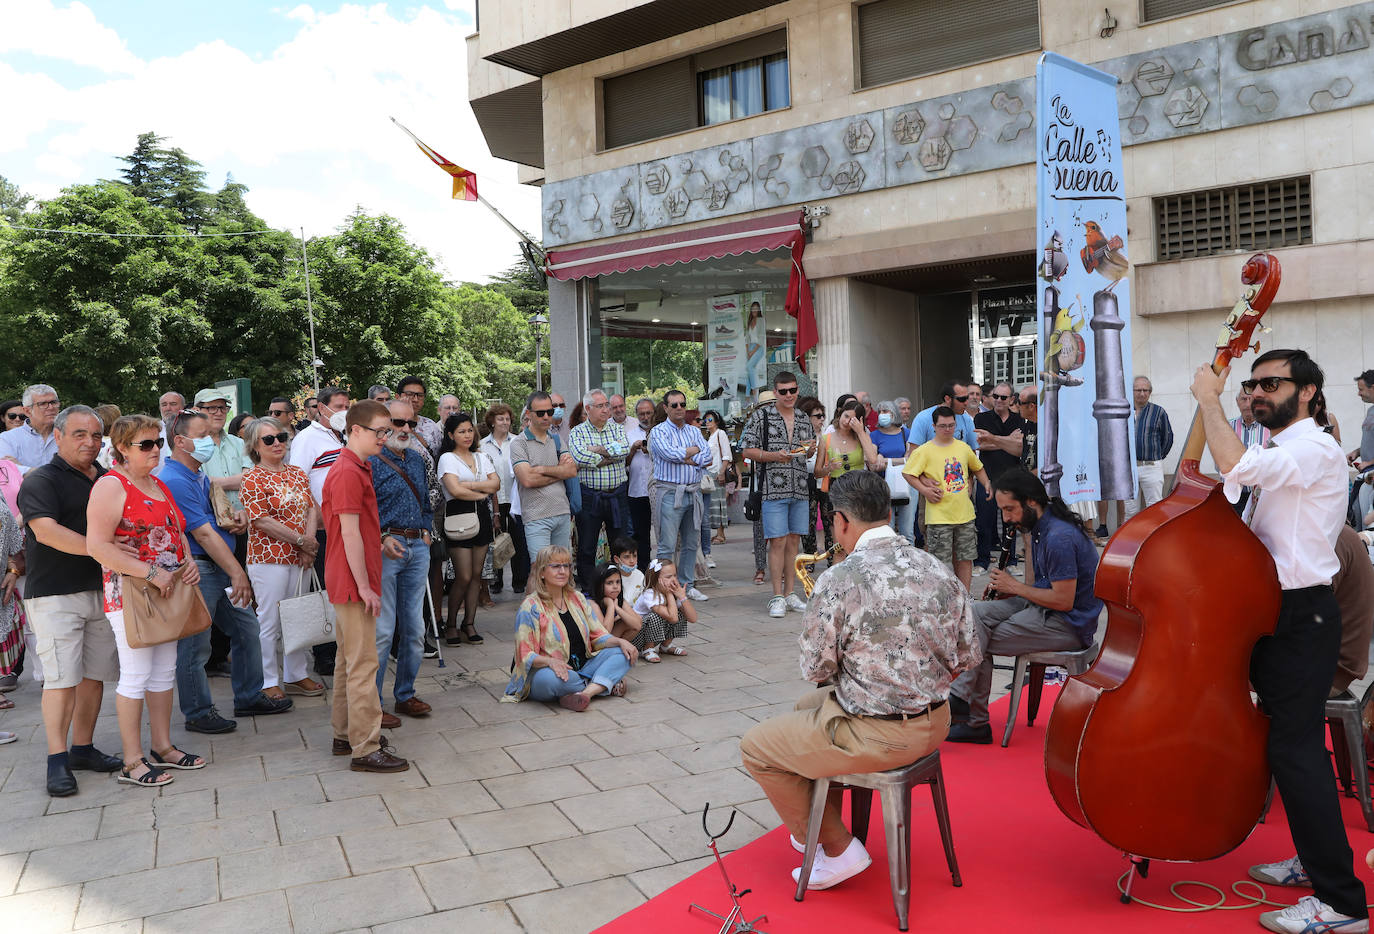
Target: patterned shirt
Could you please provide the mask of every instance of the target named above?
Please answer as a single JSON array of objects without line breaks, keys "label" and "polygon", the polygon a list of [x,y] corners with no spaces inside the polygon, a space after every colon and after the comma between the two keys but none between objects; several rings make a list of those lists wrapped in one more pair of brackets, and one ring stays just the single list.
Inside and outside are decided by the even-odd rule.
[{"label": "patterned shirt", "polygon": [[[314,504],[307,475],[300,468],[289,466],[278,472],[258,464],[244,476],[240,493],[244,507],[250,519],[264,518],[278,521],[299,535],[304,533],[308,514]],[[273,538],[254,524],[249,524],[247,564],[291,565],[296,563],[297,552],[294,544]]]},{"label": "patterned shirt", "polygon": [[1168,416],[1162,407],[1153,403],[1148,403],[1136,414],[1136,460],[1142,462],[1163,460],[1172,448],[1174,436]]},{"label": "patterned shirt", "polygon": [[[816,438],[809,418],[798,410],[794,410],[792,434],[788,436],[786,422],[774,406],[768,405],[757,410],[750,418],[741,436],[740,447],[773,452],[797,449]],[[755,471],[761,471],[763,485],[762,494],[764,500],[808,499],[809,455],[799,454],[782,463],[761,463],[754,466]]]},{"label": "patterned shirt", "polygon": [[[433,524],[433,513],[426,488],[427,480],[424,460],[420,455],[407,450],[400,454],[385,448],[381,453],[368,459],[372,474],[372,482],[378,505],[380,526],[384,528],[391,527],[429,531]],[[397,469],[405,471],[404,479]]]},{"label": "patterned shirt", "polygon": [[417,425],[413,433],[421,438],[424,444],[434,458],[438,458],[443,437],[442,426],[437,422],[422,415],[416,415]]},{"label": "patterned shirt", "polygon": [[1249,425],[1245,425],[1242,418],[1239,416],[1230,420],[1231,427],[1246,448],[1258,446],[1262,447],[1268,444],[1271,436],[1271,432],[1256,420],[1252,420]]},{"label": "patterned shirt", "polygon": [[591,447],[600,446],[614,454],[628,451],[628,443],[624,428],[612,419],[608,419],[599,431],[590,420],[583,422],[570,431],[569,442],[570,452],[578,464],[578,478],[580,483],[592,489],[604,492],[612,491],[627,482],[626,464],[623,457],[603,463],[602,456],[591,451]]},{"label": "patterned shirt", "polygon": [[969,595],[949,568],[884,526],[863,533],[851,554],[821,575],[803,618],[803,632],[799,638],[802,676],[815,682],[835,680],[837,702],[849,714],[876,716],[918,712],[947,698],[951,684],[960,673],[978,664],[982,658]]},{"label": "patterned shirt", "polygon": [[[711,454],[704,437],[697,427],[685,423],[679,428],[669,419],[652,428],[649,434],[650,451],[653,461],[655,479],[666,484],[696,484],[700,482],[703,468],[711,464]],[[686,449],[695,446],[700,450],[684,464]]]}]

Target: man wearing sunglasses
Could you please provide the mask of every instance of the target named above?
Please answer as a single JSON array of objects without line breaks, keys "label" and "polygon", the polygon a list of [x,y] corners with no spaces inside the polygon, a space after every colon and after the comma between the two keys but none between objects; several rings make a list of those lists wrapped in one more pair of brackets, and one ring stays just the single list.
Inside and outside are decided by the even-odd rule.
[{"label": "man wearing sunglasses", "polygon": [[975,452],[979,451],[979,442],[972,416],[968,413],[967,408],[970,399],[968,383],[957,381],[949,381],[941,389],[941,402],[922,410],[913,416],[908,439],[907,454],[935,437],[933,419],[935,409],[945,405],[955,413],[956,423],[954,438],[968,444]]},{"label": "man wearing sunglasses", "polygon": [[[1022,417],[1013,410],[1010,404],[1015,396],[1010,384],[1004,381],[991,386],[988,396],[992,406],[990,410],[976,414],[974,418],[975,431],[980,445],[980,458],[993,485],[1004,471],[1018,464],[1022,452],[1024,423]],[[983,571],[988,571],[992,550],[998,539],[998,523],[999,511],[994,499],[979,490],[974,500],[976,510],[977,550],[975,565]]]},{"label": "man wearing sunglasses", "polygon": [[[713,458],[701,430],[687,423],[687,401],[682,391],[670,390],[663,398],[667,420],[653,427],[649,434],[649,447],[654,469],[658,522],[658,545],[656,555],[659,560],[674,561],[678,577],[687,598],[695,602],[705,602],[709,598],[695,587],[696,558],[700,542],[701,523],[706,521],[700,485],[703,468],[709,467]],[[677,655],[684,651],[674,646]]]},{"label": "man wearing sunglasses", "polygon": [[1325,747],[1325,704],[1336,669],[1342,635],[1340,610],[1331,585],[1341,565],[1335,547],[1347,508],[1347,470],[1339,445],[1322,429],[1326,421],[1322,370],[1304,351],[1280,349],[1258,356],[1241,388],[1252,395],[1253,416],[1272,433],[1269,445],[1246,448],[1229,424],[1220,400],[1230,369],[1215,375],[1209,365],[1198,367],[1191,387],[1227,499],[1236,502],[1244,485],[1254,488],[1243,517],[1273,557],[1283,595],[1274,634],[1256,642],[1250,661],[1250,680],[1269,719],[1268,760],[1289,821],[1297,854],[1292,859],[1250,868],[1250,875],[1267,883],[1311,887],[1315,893],[1291,907],[1261,914],[1261,925],[1272,931],[1368,931],[1365,889],[1356,874]]},{"label": "man wearing sunglasses", "polygon": [[571,551],[571,510],[565,481],[577,475],[577,464],[570,452],[564,450],[560,440],[551,430],[555,414],[555,405],[549,393],[536,390],[527,399],[528,427],[515,438],[511,445],[510,460],[519,489],[521,513],[531,563],[543,547],[554,543]]},{"label": "man wearing sunglasses", "polygon": [[25,388],[22,397],[23,409],[28,418],[28,422],[11,428],[0,435],[0,457],[7,457],[20,464],[21,472],[50,463],[57,450],[57,442],[54,432],[54,425],[60,406],[58,395],[55,389],[45,384],[35,384]]}]

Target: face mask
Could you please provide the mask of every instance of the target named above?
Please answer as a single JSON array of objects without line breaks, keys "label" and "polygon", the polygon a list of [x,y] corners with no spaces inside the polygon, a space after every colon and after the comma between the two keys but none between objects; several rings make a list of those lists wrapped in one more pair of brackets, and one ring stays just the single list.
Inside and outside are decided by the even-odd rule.
[{"label": "face mask", "polygon": [[616,565],[622,574],[627,576],[631,574],[636,570],[636,566],[623,564]]},{"label": "face mask", "polygon": [[878,423],[879,427],[887,427],[891,426],[893,419],[892,414],[884,412],[879,414],[878,419]]},{"label": "face mask", "polygon": [[560,420],[564,417],[565,411],[564,406],[555,406],[553,413],[553,420]]},{"label": "face mask", "polygon": [[199,463],[204,464],[212,457],[215,451],[215,445],[213,439],[207,435],[194,440],[193,445],[193,449],[190,453],[193,458]]},{"label": "face mask", "polygon": [[347,409],[333,413],[330,417],[329,422],[331,427],[338,432],[343,433],[346,429]]}]

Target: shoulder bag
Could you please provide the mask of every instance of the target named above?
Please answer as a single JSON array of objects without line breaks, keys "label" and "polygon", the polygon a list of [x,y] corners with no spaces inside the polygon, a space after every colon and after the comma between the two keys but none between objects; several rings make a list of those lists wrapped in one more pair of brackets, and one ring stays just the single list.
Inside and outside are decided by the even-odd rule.
[{"label": "shoulder bag", "polygon": [[[211,618],[198,585],[185,585],[179,576],[186,566],[184,562],[171,570],[174,582],[169,596],[164,597],[156,586],[144,578],[125,574],[120,577],[126,638],[131,648],[142,648],[174,641],[203,632],[211,626]],[[163,485],[163,494],[170,504],[176,502]],[[181,521],[177,518],[177,537],[182,536]],[[173,508],[172,515],[177,516],[177,511]]]},{"label": "shoulder bag", "polygon": [[335,611],[312,566],[310,572],[312,591],[304,592],[305,573],[298,573],[297,596],[280,600],[278,608],[284,654],[316,645],[335,641]]}]

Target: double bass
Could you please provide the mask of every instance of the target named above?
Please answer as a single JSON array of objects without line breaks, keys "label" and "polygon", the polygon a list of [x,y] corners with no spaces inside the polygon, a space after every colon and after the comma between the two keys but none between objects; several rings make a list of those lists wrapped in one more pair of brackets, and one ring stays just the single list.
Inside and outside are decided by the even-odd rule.
[{"label": "double bass", "polygon": [[[1094,593],[1108,605],[1108,623],[1098,659],[1088,672],[1067,681],[1046,728],[1045,771],[1052,796],[1064,814],[1128,855],[1144,860],[1199,861],[1220,857],[1244,841],[1262,813],[1270,782],[1267,754],[1268,721],[1251,699],[1248,675],[1252,648],[1261,637],[1274,631],[1282,595],[1272,557],[1225,499],[1219,482],[1199,472],[1206,436],[1195,414],[1171,494],[1125,523],[1108,543],[1097,570]],[[1225,321],[1211,366],[1218,373],[1250,347],[1255,329],[1278,289],[1282,270],[1271,253],[1252,255],[1242,270],[1244,293]]]}]

